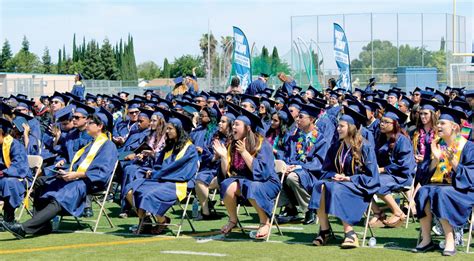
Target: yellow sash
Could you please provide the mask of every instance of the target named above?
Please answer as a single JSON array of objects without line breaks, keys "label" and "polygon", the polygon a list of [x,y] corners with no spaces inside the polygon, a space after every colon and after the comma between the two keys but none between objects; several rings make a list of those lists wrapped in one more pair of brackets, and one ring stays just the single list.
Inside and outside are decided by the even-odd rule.
[{"label": "yellow sash", "polygon": [[93,160],[95,157],[98,151],[102,146],[108,139],[107,135],[105,133],[101,133],[93,142],[92,145],[91,144],[91,143],[88,144],[82,148],[75,154],[71,163],[69,171],[73,171],[72,168],[73,166],[76,162],[81,157],[85,150],[90,144],[91,146],[92,146],[85,159],[83,160],[76,171],[80,173],[85,173]]},{"label": "yellow sash", "polygon": [[3,141],[2,148],[3,157],[4,163],[7,168],[9,168],[11,164],[10,153],[11,146],[13,142],[13,137],[9,135],[5,136]]},{"label": "yellow sash", "polygon": [[[445,158],[444,162],[440,162],[437,166],[435,172],[431,178],[431,183],[441,183],[445,182],[449,184],[453,183],[452,182],[452,178],[450,172],[451,174],[452,167],[448,160],[446,158],[444,151],[443,152],[443,157]],[[463,149],[467,141],[464,137],[461,136],[457,145],[456,152],[453,157],[459,162],[461,155]]]},{"label": "yellow sash", "polygon": [[[177,182],[176,185],[176,194],[179,201],[183,200],[186,196],[187,192],[187,182]],[[184,155],[187,149],[192,143],[189,139],[184,146],[179,152],[176,157],[175,160],[176,161],[182,158]],[[174,150],[170,150],[165,153],[164,160],[165,160],[171,156],[173,151]]]}]

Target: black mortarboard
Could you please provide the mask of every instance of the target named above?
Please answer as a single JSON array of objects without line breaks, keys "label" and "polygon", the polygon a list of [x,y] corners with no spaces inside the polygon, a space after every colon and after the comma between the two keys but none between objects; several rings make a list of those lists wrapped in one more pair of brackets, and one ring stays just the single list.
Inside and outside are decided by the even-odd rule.
[{"label": "black mortarboard", "polygon": [[98,111],[95,113],[101,120],[106,127],[106,129],[110,132],[112,132],[114,127],[113,116],[113,115],[104,108],[103,107],[99,107]]},{"label": "black mortarboard", "polygon": [[385,108],[385,112],[384,117],[386,117],[398,122],[400,125],[404,124],[407,119],[408,116],[392,105],[387,103],[386,107]]},{"label": "black mortarboard", "polygon": [[433,92],[434,94],[435,90],[435,89],[431,87],[425,87],[425,90],[429,92]]},{"label": "black mortarboard", "polygon": [[0,127],[3,131],[4,133],[3,135],[5,136],[6,134],[5,133],[13,127],[10,121],[7,120],[2,117],[0,119]]},{"label": "black mortarboard", "polygon": [[370,101],[363,101],[364,107],[365,105],[366,110],[371,110],[369,111],[375,112],[376,110],[381,108],[382,107],[378,104],[374,102]]},{"label": "black mortarboard", "polygon": [[171,114],[169,110],[166,110],[159,107],[156,107],[155,110],[154,115],[156,115],[162,118],[163,118],[167,123],[169,119]]},{"label": "black mortarboard", "polygon": [[95,109],[80,102],[73,100],[71,101],[71,105],[74,105],[75,107],[73,111],[73,113],[75,113],[77,112],[82,114],[87,117],[95,112]]},{"label": "black mortarboard", "polygon": [[18,97],[19,96],[18,94],[16,98],[15,96],[15,98],[18,103],[16,107],[19,108],[17,107],[22,107],[27,109],[30,110],[32,109],[32,106],[34,106],[34,102],[29,100]]},{"label": "black mortarboard", "polygon": [[452,108],[464,111],[466,113],[470,112],[471,110],[470,104],[464,101],[453,101],[450,103],[450,107],[452,107]]},{"label": "black mortarboard", "polygon": [[390,89],[389,91],[388,89],[387,96],[394,96],[398,98],[396,99],[400,98],[400,92],[394,89]]},{"label": "black mortarboard", "polygon": [[128,107],[128,109],[135,109],[140,108],[142,102],[141,100],[133,99],[129,101],[127,101]]},{"label": "black mortarboard", "polygon": [[28,124],[28,120],[30,120],[34,118],[26,114],[24,114],[18,111],[16,111],[14,112],[15,116],[13,120],[12,119],[12,124],[17,128],[20,133],[24,133],[24,129],[23,124]]},{"label": "black mortarboard", "polygon": [[150,119],[151,119],[152,114],[153,116],[154,111],[141,108],[140,109],[139,117],[146,117]]},{"label": "black mortarboard", "polygon": [[112,99],[109,99],[109,104],[108,106],[112,108],[120,109],[125,105],[119,100],[114,98],[110,98]]},{"label": "black mortarboard", "polygon": [[87,93],[85,97],[86,101],[89,101],[96,102],[97,98],[95,95],[88,93]]},{"label": "black mortarboard", "polygon": [[170,114],[170,118],[168,122],[174,124],[175,126],[179,126],[183,128],[185,132],[190,132],[194,126],[192,121],[191,118],[188,117],[183,114],[179,113],[175,111],[171,111]]},{"label": "black mortarboard", "polygon": [[259,106],[259,98],[257,97],[245,94],[241,94],[241,104],[245,102],[249,102],[250,103],[256,108],[260,107]]},{"label": "black mortarboard", "polygon": [[120,91],[119,93],[118,91],[118,96],[120,96],[120,94],[125,94],[126,98],[127,97],[131,94],[125,91]]},{"label": "black mortarboard", "polygon": [[12,115],[13,113],[13,108],[4,102],[0,102],[0,116],[7,115]]},{"label": "black mortarboard", "polygon": [[420,103],[421,109],[425,109],[433,111],[437,111],[440,104],[438,102],[428,99],[421,98]]},{"label": "black mortarboard", "polygon": [[262,77],[268,78],[270,75],[266,73],[261,72],[260,75]]},{"label": "black mortarboard", "polygon": [[240,114],[236,119],[236,120],[240,120],[246,124],[248,126],[250,126],[253,132],[257,132],[256,131],[258,127],[263,128],[262,122],[260,118],[256,115],[244,109],[242,109],[241,111],[240,109]]},{"label": "black mortarboard", "polygon": [[55,91],[51,97],[51,100],[57,99],[63,102],[64,102],[65,105],[69,104],[68,103],[71,99],[71,98],[63,94],[56,91]]},{"label": "black mortarboard", "polygon": [[356,126],[359,129],[361,125],[366,125],[364,124],[368,121],[367,120],[366,116],[354,110],[350,107],[344,105],[343,107],[344,113],[341,117],[340,120],[345,121]]},{"label": "black mortarboard", "polygon": [[308,101],[313,105],[314,105],[319,108],[324,109],[326,108],[326,102],[327,101],[323,100],[317,98],[313,99],[314,98],[309,98]]},{"label": "black mortarboard", "polygon": [[366,109],[364,105],[365,104],[363,104],[357,100],[347,100],[348,106],[349,107],[359,113],[363,115],[366,115]]},{"label": "black mortarboard", "polygon": [[302,91],[302,87],[298,86],[293,86],[293,90],[296,89],[297,89],[298,93]]},{"label": "black mortarboard", "polygon": [[73,100],[80,101],[82,100],[82,98],[69,92],[66,92],[63,94]]},{"label": "black mortarboard", "polygon": [[434,95],[433,99],[435,99],[442,105],[447,105],[450,99],[450,97],[442,92],[441,92],[438,90],[436,90]]},{"label": "black mortarboard", "polygon": [[265,97],[262,97],[260,98],[261,102],[265,102],[264,101],[269,103],[270,107],[274,107],[275,103],[275,101]]},{"label": "black mortarboard", "polygon": [[387,92],[382,90],[377,90],[376,93],[378,97],[379,98],[384,99],[386,94],[387,94]]},{"label": "black mortarboard", "polygon": [[413,108],[414,102],[406,96],[404,95],[402,95],[400,102],[404,102],[406,104],[409,109]]},{"label": "black mortarboard", "polygon": [[70,120],[73,114],[73,106],[71,105],[69,105],[61,109],[54,114],[55,120],[56,122],[60,122],[68,120]]},{"label": "black mortarboard", "polygon": [[287,124],[287,126],[291,126],[294,122],[294,119],[291,114],[287,106],[283,106],[281,110],[277,112],[280,118],[280,119],[284,120]]},{"label": "black mortarboard", "polygon": [[28,96],[23,94],[17,94],[16,97],[22,99],[27,100],[28,98]]},{"label": "black mortarboard", "polygon": [[306,114],[314,118],[318,118],[318,117],[321,112],[321,108],[319,108],[311,104],[311,105],[302,104],[301,107],[300,114]]},{"label": "black mortarboard", "polygon": [[388,103],[387,100],[380,98],[374,98],[373,101],[374,102],[378,104],[380,108],[385,108]]},{"label": "black mortarboard", "polygon": [[461,124],[461,119],[467,119],[467,117],[465,113],[463,111],[451,108],[445,106],[441,106],[439,107],[440,113],[439,120],[448,120],[454,122],[458,124]]},{"label": "black mortarboard", "polygon": [[433,92],[425,91],[420,91],[421,98],[428,99],[433,99],[431,98],[435,95],[434,94]]},{"label": "black mortarboard", "polygon": [[469,90],[465,91],[465,97],[468,98],[474,98],[474,90]]}]

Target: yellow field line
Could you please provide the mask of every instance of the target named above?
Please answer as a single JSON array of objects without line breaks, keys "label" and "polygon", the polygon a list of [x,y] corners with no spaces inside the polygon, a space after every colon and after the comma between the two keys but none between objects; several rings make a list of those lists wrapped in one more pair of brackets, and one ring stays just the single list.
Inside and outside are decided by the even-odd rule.
[{"label": "yellow field line", "polygon": [[133,240],[129,240],[109,242],[86,243],[78,244],[65,245],[59,246],[54,246],[34,248],[22,249],[4,250],[0,250],[0,254],[11,254],[20,253],[41,252],[55,250],[73,249],[80,248],[88,247],[107,246],[124,245],[129,244],[133,244],[153,242],[160,241],[176,239],[174,238],[166,238],[162,237],[158,238],[154,237],[156,238],[152,238]]}]

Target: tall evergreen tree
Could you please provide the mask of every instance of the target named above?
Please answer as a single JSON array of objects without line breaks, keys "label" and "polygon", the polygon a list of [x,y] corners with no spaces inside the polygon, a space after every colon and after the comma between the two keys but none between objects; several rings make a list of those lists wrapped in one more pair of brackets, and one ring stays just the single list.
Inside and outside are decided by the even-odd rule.
[{"label": "tall evergreen tree", "polygon": [[275,45],[272,52],[271,61],[271,72],[269,72],[273,75],[276,75],[278,72],[278,65],[280,64],[280,60],[277,48]]},{"label": "tall evergreen tree", "polygon": [[111,80],[115,80],[119,79],[119,72],[117,67],[115,58],[113,50],[111,45],[107,37],[104,41],[100,50],[101,61],[104,68],[105,74],[105,79]]},{"label": "tall evergreen tree", "polygon": [[62,53],[61,49],[59,49],[58,54],[57,72],[58,74],[62,74],[63,69],[62,68]]},{"label": "tall evergreen tree", "polygon": [[74,32],[73,41],[72,54],[72,58],[73,62],[77,62],[79,60],[78,57],[76,42],[76,35]]},{"label": "tall evergreen tree", "polygon": [[29,42],[26,37],[27,36],[24,36],[22,42],[22,46],[21,51],[27,52],[28,54],[29,50]]},{"label": "tall evergreen tree", "polygon": [[169,63],[167,58],[164,59],[163,68],[163,72],[162,74],[163,78],[170,78],[171,67]]},{"label": "tall evergreen tree", "polygon": [[52,71],[52,69],[51,56],[50,56],[48,47],[45,47],[44,52],[42,58],[42,69],[43,73],[51,73]]},{"label": "tall evergreen tree", "polygon": [[[269,74],[271,70],[271,58],[270,58],[268,49],[264,46],[262,47],[261,58],[261,63],[262,61],[261,68],[262,72],[265,73]],[[260,73],[259,71],[258,73]]]},{"label": "tall evergreen tree", "polygon": [[7,39],[6,38],[3,44],[1,53],[0,58],[0,71],[9,71],[11,70],[10,66],[10,62],[13,56],[10,45]]},{"label": "tall evergreen tree", "polygon": [[88,44],[85,58],[84,63],[85,66],[83,72],[85,78],[88,79],[105,79],[105,69],[102,62],[101,61],[100,53],[100,49],[97,48],[97,43],[93,40],[91,40]]}]

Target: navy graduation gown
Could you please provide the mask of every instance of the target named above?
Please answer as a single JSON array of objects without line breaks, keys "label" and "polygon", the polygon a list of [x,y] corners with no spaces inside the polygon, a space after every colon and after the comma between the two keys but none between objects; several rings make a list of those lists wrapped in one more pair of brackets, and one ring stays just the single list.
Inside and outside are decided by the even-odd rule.
[{"label": "navy graduation gown", "polygon": [[11,163],[8,169],[5,164],[3,152],[1,144],[0,147],[0,170],[3,171],[4,176],[0,178],[0,199],[8,202],[14,209],[20,206],[26,191],[24,182],[18,179],[31,179],[32,177],[28,164],[27,154],[24,146],[18,141],[14,139],[11,145],[9,154]]},{"label": "navy graduation gown", "polygon": [[[209,185],[212,180],[217,174],[217,168],[221,166],[215,161],[213,161],[214,153],[212,147],[212,141],[214,136],[217,129],[209,132],[206,137],[207,129],[200,125],[190,133],[191,138],[196,147],[201,147],[203,152],[199,155],[200,157],[200,168],[196,177],[196,179],[207,185]],[[222,142],[225,144],[225,140],[219,140]],[[195,184],[190,184],[191,188]]]},{"label": "navy graduation gown", "polygon": [[[433,184],[428,184],[421,187],[417,193],[415,199],[418,217],[422,219],[425,215],[424,208],[429,200],[432,213],[439,218],[447,220],[451,226],[458,227],[462,226],[468,221],[474,202],[474,142],[468,141],[463,148],[458,166],[456,170],[452,172],[452,184],[447,185]],[[425,167],[424,171],[429,172],[429,164]],[[429,176],[435,172],[433,170]]]},{"label": "navy graduation gown", "polygon": [[412,144],[408,138],[401,134],[397,138],[392,152],[389,148],[389,144],[387,141],[379,147],[377,151],[377,160],[379,167],[385,167],[385,173],[380,174],[380,180],[381,186],[378,194],[386,195],[391,193],[392,191],[400,189],[406,186],[410,186],[415,173],[415,169],[416,165],[414,157]]},{"label": "navy graduation gown", "polygon": [[81,83],[83,82],[78,82],[74,85],[73,86],[73,90],[72,88],[71,94],[75,95],[83,99],[84,97],[85,90],[85,86]]},{"label": "navy graduation gown", "polygon": [[378,139],[378,137],[380,134],[380,121],[379,119],[375,119],[373,122],[366,127],[371,133],[374,141]]},{"label": "navy graduation gown", "polygon": [[[41,198],[47,198],[56,200],[60,204],[62,208],[70,214],[76,217],[80,217],[82,214],[86,205],[86,195],[92,192],[105,189],[107,184],[113,173],[115,164],[117,160],[118,154],[115,144],[108,139],[100,148],[86,171],[86,178],[84,178],[67,182],[61,178],[51,177],[47,180]],[[90,145],[85,150],[81,157],[76,162],[73,167],[75,171],[85,158],[86,158],[87,154],[92,146]]]},{"label": "navy graduation gown", "polygon": [[151,131],[148,127],[147,129],[134,131],[135,132],[130,132],[130,134],[125,141],[125,142],[121,148],[119,148],[119,153],[130,151],[131,154],[135,149],[136,149],[143,143],[145,142],[147,138],[150,134]]},{"label": "navy graduation gown", "polygon": [[293,80],[290,82],[283,82],[282,89],[283,91],[289,95],[291,95],[293,91],[293,87],[297,86],[296,82],[297,81]]},{"label": "navy graduation gown", "polygon": [[[362,154],[363,166],[356,166],[354,173],[352,167],[352,154],[350,151],[344,162],[343,174],[350,177],[350,181],[338,182],[330,180],[336,173],[337,169],[342,169],[336,161],[337,155],[337,151],[342,141],[337,141],[328,152],[323,165],[323,173],[325,180],[316,181],[314,186],[309,205],[309,209],[319,209],[322,191],[322,184],[326,189],[325,205],[326,213],[333,215],[345,222],[351,225],[355,225],[359,222],[368,206],[374,194],[378,191],[380,186],[378,170],[374,146],[364,141],[361,150]],[[343,154],[347,151],[346,147]]]},{"label": "navy graduation gown", "polygon": [[250,83],[245,91],[245,94],[251,95],[253,96],[260,92],[264,90],[268,87],[266,82],[265,82],[260,78],[258,78]]},{"label": "navy graduation gown", "polygon": [[178,199],[176,192],[176,183],[181,182],[187,182],[193,178],[197,171],[199,157],[195,146],[191,144],[186,150],[184,154],[180,159],[176,160],[177,154],[173,153],[169,158],[164,159],[165,151],[163,150],[160,152],[150,179],[138,179],[134,181],[127,187],[127,191],[133,190],[134,206],[138,209],[142,209],[154,215],[163,216],[170,207],[175,204]]},{"label": "navy graduation gown", "polygon": [[[301,169],[296,169],[294,172],[298,175],[301,185],[310,195],[315,181],[321,177],[321,173],[322,165],[326,156],[326,154],[329,148],[329,144],[320,132],[319,132],[315,143],[312,147],[309,153],[303,153],[307,156],[304,160],[300,160],[297,152],[297,148],[298,139],[300,135],[300,131],[298,129],[296,133],[289,138],[289,146],[290,146],[284,161],[289,165],[297,165],[301,166]],[[306,141],[306,137],[304,135],[303,145],[303,149],[306,151],[308,144]]]},{"label": "navy graduation gown", "polygon": [[227,177],[227,174],[222,172],[221,168],[218,169],[221,198],[223,199],[228,188],[233,182],[237,182],[240,188],[241,194],[244,200],[252,199],[256,201],[257,205],[263,209],[269,218],[271,216],[276,197],[281,189],[281,184],[279,178],[274,169],[274,157],[269,156],[273,154],[271,145],[264,138],[261,147],[255,156],[252,165],[252,169],[249,169],[246,164],[243,170],[235,170],[232,166],[232,162],[228,162],[231,164],[231,171],[238,173],[238,176]]},{"label": "navy graduation gown", "polygon": [[117,122],[113,130],[113,137],[120,137],[127,138],[129,134],[129,133],[133,133],[133,132],[138,130],[138,125],[135,123],[133,123],[129,120],[122,120],[118,122]]},{"label": "navy graduation gown", "polygon": [[58,156],[57,161],[64,160],[68,163],[72,163],[71,162],[76,152],[81,148],[93,141],[93,138],[88,134],[86,130],[81,131],[77,129],[73,129],[73,130],[67,133],[65,137],[58,142],[59,146],[56,150],[60,156]]}]

